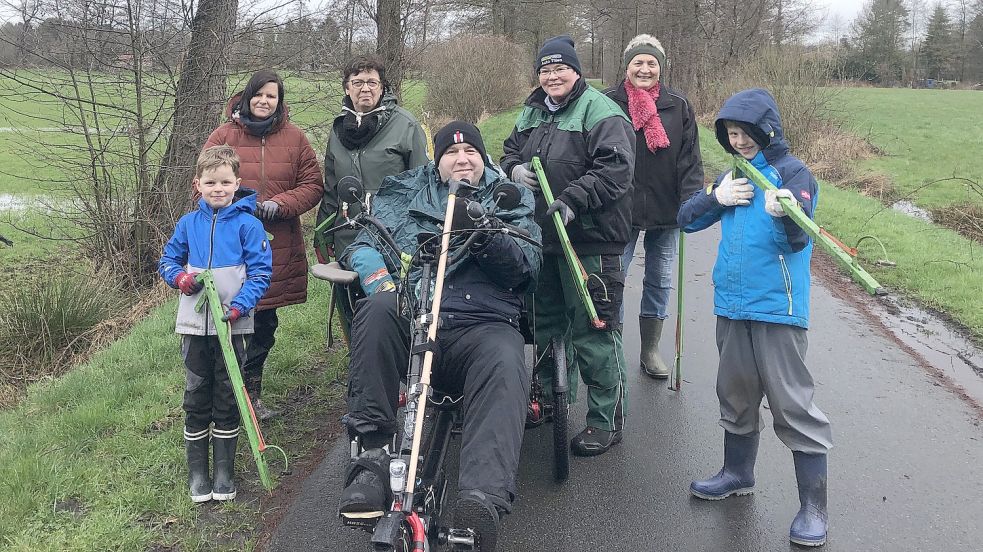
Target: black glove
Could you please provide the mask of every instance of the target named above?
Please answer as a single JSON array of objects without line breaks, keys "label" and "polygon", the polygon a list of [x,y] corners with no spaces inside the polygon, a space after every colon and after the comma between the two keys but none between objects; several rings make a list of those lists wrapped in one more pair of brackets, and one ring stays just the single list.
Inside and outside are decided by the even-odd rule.
[{"label": "black glove", "polygon": [[471,230],[475,228],[475,223],[470,217],[467,211],[469,200],[464,198],[457,198],[455,202],[454,215],[452,223],[452,231],[458,231]]},{"label": "black glove", "polygon": [[484,250],[498,232],[503,226],[502,221],[496,217],[492,216],[485,216],[476,223],[476,231],[477,235],[471,244],[469,249],[472,254],[480,252]]}]

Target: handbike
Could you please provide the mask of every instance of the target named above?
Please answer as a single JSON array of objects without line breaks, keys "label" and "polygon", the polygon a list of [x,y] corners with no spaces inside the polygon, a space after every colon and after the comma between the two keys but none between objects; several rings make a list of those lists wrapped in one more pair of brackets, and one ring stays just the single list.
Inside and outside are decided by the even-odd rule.
[{"label": "handbike", "polygon": [[[357,521],[345,524],[372,529],[372,549],[379,551],[431,550],[448,544],[458,550],[481,549],[474,529],[449,527],[443,515],[448,493],[445,463],[451,437],[460,433],[462,423],[459,405],[461,398],[434,391],[429,383],[444,274],[447,266],[451,230],[438,235],[424,236],[414,258],[421,257],[420,297],[403,304],[416,305],[412,312],[412,349],[407,376],[402,423],[395,439],[390,466],[390,486],[394,497],[391,507],[372,527]],[[563,408],[548,405],[555,419],[555,434],[562,425],[562,437],[559,444],[566,455],[566,372],[561,339],[551,352],[557,359],[558,374],[553,382],[561,387],[552,396]],[[395,246],[394,240],[363,204],[363,210],[353,219],[346,219],[338,228],[349,226],[368,228],[380,236],[379,243],[389,247]],[[347,286],[356,285],[357,274],[343,269],[336,263],[312,266],[311,273],[316,277]],[[457,189],[452,183],[444,225],[445,229],[452,228]],[[538,409],[544,409],[541,386],[534,380],[531,398]],[[440,244],[438,255],[420,255],[421,250],[439,238]],[[565,454],[563,467],[557,466],[558,479],[565,479],[568,468]],[[352,455],[357,457],[360,447],[356,440],[352,442]],[[401,282],[399,294],[413,294]],[[360,201],[353,190],[349,199]],[[485,213],[472,215],[470,208],[468,215],[477,218]],[[434,284],[431,298],[431,280]]]}]

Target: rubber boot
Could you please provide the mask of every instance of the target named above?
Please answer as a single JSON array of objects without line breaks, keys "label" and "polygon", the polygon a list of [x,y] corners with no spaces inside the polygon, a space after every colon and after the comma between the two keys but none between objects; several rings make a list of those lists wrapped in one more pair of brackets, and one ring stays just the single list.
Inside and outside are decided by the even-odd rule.
[{"label": "rubber boot", "polygon": [[188,479],[190,498],[195,503],[202,503],[212,500],[212,486],[209,477],[209,429],[191,434],[185,427],[186,454],[189,474]]},{"label": "rubber boot", "polygon": [[234,479],[235,456],[239,427],[232,430],[223,430],[213,429],[212,435],[214,471],[212,489],[212,499],[220,501],[233,500],[236,496],[236,490]]},{"label": "rubber boot", "polygon": [[793,451],[793,456],[800,503],[800,508],[790,527],[790,541],[795,544],[812,547],[825,545],[828,529],[827,498],[827,454],[810,454]]},{"label": "rubber boot", "polygon": [[690,486],[691,493],[696,497],[707,500],[720,500],[735,494],[740,495],[752,494],[755,482],[754,477],[754,469],[758,447],[760,434],[756,432],[745,436],[725,432],[724,447],[724,466],[716,476],[700,481],[693,481]]},{"label": "rubber boot", "polygon": [[641,341],[640,362],[642,369],[648,376],[659,379],[666,379],[669,375],[669,368],[660,357],[659,345],[664,324],[664,319],[639,317],[639,324]]}]

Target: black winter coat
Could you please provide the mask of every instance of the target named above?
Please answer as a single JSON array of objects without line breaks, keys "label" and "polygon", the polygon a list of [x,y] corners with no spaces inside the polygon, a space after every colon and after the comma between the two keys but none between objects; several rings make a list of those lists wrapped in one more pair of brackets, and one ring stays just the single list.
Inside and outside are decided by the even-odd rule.
[{"label": "black winter coat", "polygon": [[[576,218],[566,227],[570,240],[579,255],[621,254],[630,235],[630,191],[634,166],[635,139],[630,123],[616,104],[580,78],[558,112],[551,113],[545,105],[546,93],[539,87],[529,96],[511,134],[504,142],[501,166],[508,176],[516,165],[527,162],[539,155],[555,199],[560,199],[576,211]],[[543,229],[543,250],[545,254],[563,255],[554,225],[545,215],[547,207],[542,194],[536,194],[536,220]]]},{"label": "black winter coat", "polygon": [[[656,107],[670,142],[670,147],[652,152],[647,147],[643,130],[636,131],[635,165],[632,198],[632,229],[637,230],[678,228],[677,219],[679,207],[697,190],[703,187],[704,177],[695,113],[691,105],[679,91],[663,85]],[[617,86],[606,90],[605,94],[616,102],[629,117],[627,92],[623,81]]]}]

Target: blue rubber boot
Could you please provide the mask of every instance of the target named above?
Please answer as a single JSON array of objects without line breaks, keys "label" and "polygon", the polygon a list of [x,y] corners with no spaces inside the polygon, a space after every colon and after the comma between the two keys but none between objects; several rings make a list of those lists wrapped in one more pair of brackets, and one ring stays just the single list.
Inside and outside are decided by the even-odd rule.
[{"label": "blue rubber boot", "polygon": [[827,498],[827,454],[810,454],[793,451],[793,456],[800,503],[800,509],[794,519],[790,528],[790,541],[795,544],[812,547],[825,545],[828,529]]},{"label": "blue rubber boot", "polygon": [[690,486],[691,493],[696,497],[707,500],[720,500],[733,495],[745,495],[753,493],[754,479],[754,469],[759,443],[759,433],[756,432],[745,436],[725,432],[724,447],[724,466],[717,475],[705,480],[693,481]]}]

